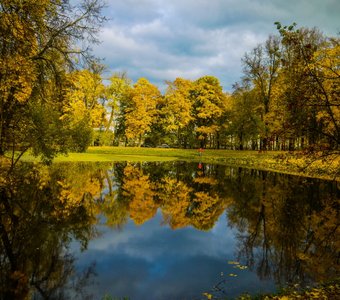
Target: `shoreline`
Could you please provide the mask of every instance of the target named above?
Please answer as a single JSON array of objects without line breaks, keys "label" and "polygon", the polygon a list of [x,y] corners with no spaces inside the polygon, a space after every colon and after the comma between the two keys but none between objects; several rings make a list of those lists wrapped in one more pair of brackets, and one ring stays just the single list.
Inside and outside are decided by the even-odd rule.
[{"label": "shoreline", "polygon": [[[238,167],[268,171],[282,173],[299,176],[340,181],[340,156],[335,154],[330,154],[327,159],[318,159],[314,157],[302,155],[301,152],[268,151],[259,153],[258,151],[242,150],[224,150],[204,149],[202,152],[197,149],[156,148],[125,147],[89,147],[87,151],[83,153],[70,153],[67,155],[59,155],[53,161],[54,163],[63,162],[94,162],[127,161],[133,162],[144,161],[171,161],[175,160],[190,161],[199,163],[213,163],[226,165],[234,167]],[[26,162],[39,162],[40,159],[27,153],[23,155],[21,161]]]}]

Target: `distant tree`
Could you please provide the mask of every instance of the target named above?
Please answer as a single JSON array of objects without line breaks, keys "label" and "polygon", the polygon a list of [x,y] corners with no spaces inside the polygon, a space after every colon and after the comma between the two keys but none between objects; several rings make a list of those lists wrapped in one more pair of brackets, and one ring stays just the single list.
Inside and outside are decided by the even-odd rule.
[{"label": "distant tree", "polygon": [[193,85],[192,81],[180,78],[176,78],[173,82],[167,82],[168,86],[164,97],[161,106],[159,113],[160,121],[166,133],[175,137],[176,141],[179,146],[186,144],[188,139],[188,133],[186,129],[191,126],[188,125],[193,121],[192,110],[192,103],[190,97],[190,90],[192,89]]},{"label": "distant tree", "polygon": [[136,143],[140,146],[142,143],[144,135],[151,131],[151,127],[155,120],[156,115],[157,111],[157,106],[161,98],[161,94],[156,86],[152,84],[145,78],[140,78],[134,85],[129,96],[126,100],[124,110],[125,135],[128,140],[138,141]]},{"label": "distant tree", "polygon": [[218,79],[212,76],[204,76],[194,82],[193,88],[190,92],[190,97],[192,102],[194,122],[195,124],[195,130],[197,138],[200,142],[200,147],[205,147],[209,141],[211,147],[213,146],[214,140],[221,129],[218,120],[222,117],[226,107],[226,96],[223,92],[222,88]]},{"label": "distant tree", "polygon": [[106,127],[106,131],[109,131],[111,126],[114,122],[114,117],[119,114],[118,110],[120,106],[122,106],[129,94],[131,89],[131,80],[128,78],[126,73],[115,73],[110,78],[110,84],[107,88],[106,92],[107,100],[107,104],[106,104],[109,108],[109,119]]},{"label": "distant tree", "polygon": [[230,98],[231,105],[230,108],[230,123],[228,127],[228,131],[233,138],[234,136],[235,140],[232,144],[236,144],[236,148],[240,150],[244,149],[246,143],[250,143],[248,142],[251,141],[253,149],[257,149],[258,145],[257,144],[258,135],[263,131],[263,123],[261,120],[261,114],[262,108],[256,96],[256,92],[251,88],[247,82],[242,83],[244,84],[238,84],[238,83],[233,86],[234,91]]},{"label": "distant tree", "polygon": [[268,125],[265,119],[270,110],[270,107],[273,96],[273,89],[277,80],[280,63],[280,42],[278,37],[270,36],[264,45],[260,45],[255,48],[249,53],[246,53],[242,61],[244,66],[244,71],[245,77],[249,79],[252,83],[258,99],[262,106],[261,119],[264,124],[261,134],[261,149],[267,150],[269,131]]},{"label": "distant tree", "polygon": [[[89,146],[92,141],[93,128],[101,128],[106,122],[105,116],[106,112],[103,103],[105,99],[105,88],[102,82],[101,74],[95,68],[93,71],[84,69],[85,70],[76,71],[68,75],[70,83],[66,91],[66,101],[63,119],[68,120],[69,130],[69,134],[73,137],[70,141],[72,150],[83,151]],[[102,103],[99,99],[103,99]]]}]

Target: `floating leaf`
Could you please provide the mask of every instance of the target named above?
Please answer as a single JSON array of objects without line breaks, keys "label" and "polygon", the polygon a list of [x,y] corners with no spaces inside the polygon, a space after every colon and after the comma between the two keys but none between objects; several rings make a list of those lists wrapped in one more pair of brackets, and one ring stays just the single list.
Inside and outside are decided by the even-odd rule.
[{"label": "floating leaf", "polygon": [[212,297],[212,294],[206,292],[202,294],[204,295],[202,296],[204,296],[208,299],[212,299],[213,295]]}]

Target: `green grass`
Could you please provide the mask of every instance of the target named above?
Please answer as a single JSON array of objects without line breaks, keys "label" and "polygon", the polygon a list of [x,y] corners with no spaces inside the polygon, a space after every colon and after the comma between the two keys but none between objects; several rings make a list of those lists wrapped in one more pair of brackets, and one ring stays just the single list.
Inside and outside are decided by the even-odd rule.
[{"label": "green grass", "polygon": [[[125,147],[90,147],[85,153],[69,153],[67,156],[61,155],[55,158],[54,162],[99,162],[128,161],[132,162],[141,161],[164,161],[177,160],[207,163],[217,163],[232,166],[236,166],[294,174],[313,177],[333,179],[339,170],[339,163],[340,159],[336,158],[332,163],[318,161],[305,170],[304,167],[308,161],[303,157],[289,154],[285,152],[277,151],[268,151],[264,153],[260,153],[256,151],[215,150],[205,149],[200,156],[197,149],[175,149],[153,148]],[[38,159],[29,154],[25,154],[22,158],[23,161],[38,161]]]}]

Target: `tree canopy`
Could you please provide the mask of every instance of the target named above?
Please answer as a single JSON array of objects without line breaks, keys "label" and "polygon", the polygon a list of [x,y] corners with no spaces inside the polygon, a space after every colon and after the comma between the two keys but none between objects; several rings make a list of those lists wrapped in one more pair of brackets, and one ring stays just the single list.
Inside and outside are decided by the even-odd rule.
[{"label": "tree canopy", "polygon": [[163,144],[184,148],[210,148],[272,150],[339,151],[340,133],[339,88],[339,38],[327,37],[315,28],[297,28],[295,23],[287,27],[275,22],[279,34],[269,36],[267,40],[245,54],[242,60],[243,76],[234,85],[231,93],[225,92],[218,78],[208,75],[192,80],[179,77],[172,81],[165,81],[166,88],[164,94],[146,78],[139,78],[134,84],[125,73],[113,73],[108,80],[103,77],[105,67],[93,60],[88,48],[79,48],[80,41],[95,42],[95,34],[104,18],[100,15],[101,3],[97,0],[85,1],[78,4],[76,9],[68,2],[43,1],[37,6],[34,1],[7,1],[1,0],[0,23],[3,29],[0,34],[0,154],[10,151],[24,151],[31,148],[34,154],[41,155],[47,161],[52,159],[58,152],[83,151],[90,145],[156,146]]},{"label": "tree canopy", "polygon": [[[68,118],[64,118],[66,108],[69,102],[65,91],[70,85],[69,74],[71,70],[82,62],[88,62],[93,60],[87,44],[96,41],[95,35],[99,26],[104,20],[100,13],[103,4],[98,0],[80,1],[75,6],[69,1],[57,1],[45,0],[37,2],[32,0],[23,1],[19,0],[10,1],[0,0],[0,7],[0,108],[0,155],[9,150],[19,150],[24,151],[31,147],[36,154],[40,154],[47,159],[51,159],[57,152],[65,152],[69,147],[69,129]],[[81,43],[86,46],[80,48]]]}]

